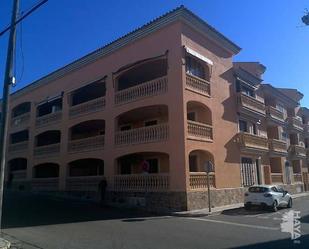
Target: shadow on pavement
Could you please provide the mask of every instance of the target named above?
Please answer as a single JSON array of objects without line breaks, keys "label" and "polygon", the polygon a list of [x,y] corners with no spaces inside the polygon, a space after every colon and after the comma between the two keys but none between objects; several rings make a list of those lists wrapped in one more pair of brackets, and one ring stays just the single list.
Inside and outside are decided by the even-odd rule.
[{"label": "shadow on pavement", "polygon": [[3,218],[2,224],[4,229],[11,228],[36,226],[47,225],[82,222],[104,220],[118,219],[123,220],[138,221],[139,218],[156,216],[156,215],[141,211],[130,209],[124,209],[109,207],[100,207],[98,204],[73,200],[66,200],[25,193],[15,192],[6,192],[4,197]]},{"label": "shadow on pavement", "polygon": [[278,240],[267,242],[260,243],[237,247],[233,247],[232,249],[294,249],[292,248],[299,249],[308,249],[309,241],[309,235],[304,235],[300,237],[298,241],[294,241],[289,238],[287,239]]}]

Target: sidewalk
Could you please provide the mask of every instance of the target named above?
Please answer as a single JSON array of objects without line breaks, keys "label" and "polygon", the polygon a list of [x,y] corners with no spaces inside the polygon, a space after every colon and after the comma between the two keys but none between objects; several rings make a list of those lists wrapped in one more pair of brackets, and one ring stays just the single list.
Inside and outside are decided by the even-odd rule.
[{"label": "sidewalk", "polygon": [[[171,215],[180,216],[188,216],[192,217],[192,216],[196,217],[203,216],[213,215],[222,213],[224,211],[234,209],[242,208],[244,205],[244,203],[239,203],[235,204],[223,206],[211,208],[211,212],[210,214],[208,208],[195,210],[189,211],[175,212]],[[292,195],[292,197],[293,199],[302,197],[309,196],[309,192],[303,192],[305,193],[301,193]]]}]

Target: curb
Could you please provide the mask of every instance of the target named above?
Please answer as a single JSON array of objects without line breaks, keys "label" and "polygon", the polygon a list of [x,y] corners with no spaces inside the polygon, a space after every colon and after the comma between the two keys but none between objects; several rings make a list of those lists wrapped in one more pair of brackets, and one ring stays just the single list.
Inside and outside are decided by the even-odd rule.
[{"label": "curb", "polygon": [[0,238],[0,249],[9,249],[11,247],[11,243],[8,241],[4,239]]},{"label": "curb", "polygon": [[[209,214],[208,209],[201,209],[189,211],[179,212],[175,212],[171,214],[172,216],[183,217],[199,217],[216,215],[220,214],[225,211],[235,209],[242,208],[244,205],[244,203],[239,203],[235,204],[213,208],[214,210],[210,213]],[[309,193],[307,192],[303,193],[295,194],[292,195],[293,200],[294,199],[302,197],[309,196]]]}]

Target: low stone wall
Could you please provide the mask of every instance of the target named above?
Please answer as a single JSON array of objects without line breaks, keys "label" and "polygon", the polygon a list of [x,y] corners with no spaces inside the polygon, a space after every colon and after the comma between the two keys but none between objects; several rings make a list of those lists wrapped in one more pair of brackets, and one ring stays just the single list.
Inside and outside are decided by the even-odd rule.
[{"label": "low stone wall", "polygon": [[108,204],[115,206],[128,207],[132,207],[154,212],[182,211],[187,209],[187,200],[185,192],[129,192],[117,192],[113,191],[107,193],[107,200]]},{"label": "low stone wall", "polygon": [[[226,188],[224,189],[212,189],[210,192],[211,201],[211,205],[212,207],[216,207],[239,203],[243,202],[244,196],[244,194],[247,189],[248,188]],[[202,209],[208,207],[208,192],[206,191],[191,191],[187,193],[188,210]]]},{"label": "low stone wall", "polygon": [[305,191],[304,188],[304,184],[300,183],[295,183],[297,184],[289,184],[291,185],[286,184],[280,185],[283,189],[287,191],[291,194],[295,194],[300,193]]}]

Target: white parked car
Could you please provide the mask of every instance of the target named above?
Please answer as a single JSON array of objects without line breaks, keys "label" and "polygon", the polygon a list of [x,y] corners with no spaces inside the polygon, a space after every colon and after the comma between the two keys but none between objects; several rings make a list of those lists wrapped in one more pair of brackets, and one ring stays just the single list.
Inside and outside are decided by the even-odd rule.
[{"label": "white parked car", "polygon": [[265,208],[270,207],[273,211],[277,211],[278,206],[279,207],[286,207],[291,208],[292,206],[292,198],[290,194],[286,191],[282,189],[282,188],[275,185],[256,185],[249,187],[248,191],[245,193],[244,200],[244,206],[247,210],[251,208],[251,206],[262,206],[260,207]]}]

